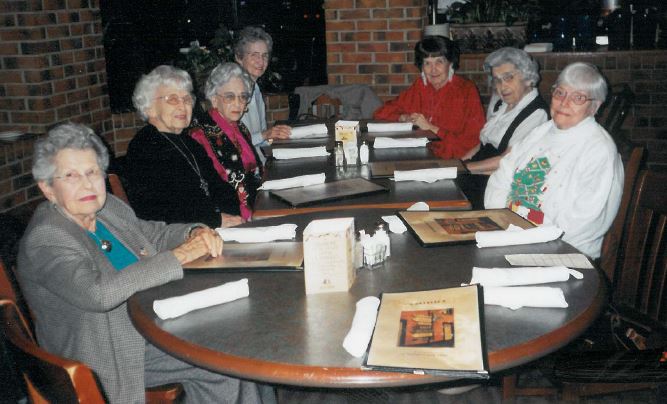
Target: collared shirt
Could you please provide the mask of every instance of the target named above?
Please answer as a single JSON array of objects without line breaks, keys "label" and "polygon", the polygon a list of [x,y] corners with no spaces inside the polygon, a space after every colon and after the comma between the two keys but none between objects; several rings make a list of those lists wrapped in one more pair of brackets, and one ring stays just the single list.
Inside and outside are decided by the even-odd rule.
[{"label": "collared shirt", "polygon": [[266,109],[262,94],[259,85],[255,84],[252,97],[247,107],[247,112],[242,116],[241,120],[248,129],[251,135],[252,142],[258,153],[263,164],[265,159],[259,147],[265,142],[261,133],[267,129],[266,116]]}]

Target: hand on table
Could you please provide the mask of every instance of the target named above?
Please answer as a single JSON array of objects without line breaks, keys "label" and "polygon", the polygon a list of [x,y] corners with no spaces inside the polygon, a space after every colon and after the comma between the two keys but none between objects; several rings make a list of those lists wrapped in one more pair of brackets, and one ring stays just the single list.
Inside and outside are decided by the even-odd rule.
[{"label": "hand on table", "polygon": [[262,137],[267,140],[272,139],[288,139],[291,133],[291,127],[286,125],[276,125],[266,130],[262,133]]},{"label": "hand on table", "polygon": [[433,125],[429,121],[423,114],[419,113],[412,113],[406,121],[410,121],[421,129],[424,130],[429,130],[437,134],[438,128]]},{"label": "hand on table", "polygon": [[223,213],[221,215],[221,227],[223,228],[232,227],[245,223],[245,221],[241,216],[231,215]]},{"label": "hand on table", "polygon": [[222,253],[223,245],[223,240],[216,231],[207,227],[197,227],[191,231],[190,235],[185,242],[172,250],[173,253],[182,265],[189,263],[203,256],[209,255],[215,258]]}]

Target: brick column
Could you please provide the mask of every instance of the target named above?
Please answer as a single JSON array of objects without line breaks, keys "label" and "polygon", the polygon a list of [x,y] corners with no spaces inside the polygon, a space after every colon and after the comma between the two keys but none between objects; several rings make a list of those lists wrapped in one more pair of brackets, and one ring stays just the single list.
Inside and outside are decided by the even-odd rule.
[{"label": "brick column", "polygon": [[416,78],[418,71],[414,64],[414,44],[421,39],[423,26],[427,23],[427,10],[428,0],[325,0],[324,6],[326,19],[327,64],[329,84],[368,84],[383,100],[393,98],[410,85]]},{"label": "brick column", "polygon": [[90,125],[97,133],[106,134],[111,130],[109,103],[106,87],[106,75],[99,5],[99,0],[3,0],[0,4],[0,17],[2,24],[0,31],[0,130],[17,130],[34,133],[44,133],[54,124],[70,120]]}]

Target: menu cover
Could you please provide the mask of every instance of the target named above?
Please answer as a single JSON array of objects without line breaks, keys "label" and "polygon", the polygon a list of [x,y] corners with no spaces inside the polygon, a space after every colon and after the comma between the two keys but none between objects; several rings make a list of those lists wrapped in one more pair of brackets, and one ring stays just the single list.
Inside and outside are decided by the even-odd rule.
[{"label": "menu cover", "polygon": [[423,374],[432,374],[456,377],[483,379],[489,378],[483,318],[483,294],[479,285],[425,291],[396,293],[383,293],[377,319],[368,354],[363,365],[365,369]]},{"label": "menu cover", "polygon": [[305,187],[301,187],[270,191],[270,194],[286,202],[294,207],[302,206],[322,202],[337,200],[351,197],[367,195],[382,192],[388,192],[387,188],[361,178],[353,178],[320,184],[312,185]]},{"label": "menu cover", "polygon": [[379,178],[394,177],[394,171],[408,171],[412,170],[436,168],[451,167],[456,167],[459,174],[465,172],[465,169],[460,159],[450,159],[446,160],[438,159],[436,160],[414,160],[392,161],[377,161],[369,163],[369,166],[372,178]]},{"label": "menu cover", "polygon": [[410,231],[417,239],[421,245],[426,247],[471,242],[475,242],[475,232],[480,231],[487,231],[506,230],[510,224],[526,229],[534,227],[532,223],[506,208],[471,211],[398,211],[398,216],[403,220]]},{"label": "menu cover", "polygon": [[200,258],[183,266],[186,271],[218,270],[230,271],[267,270],[303,270],[303,247],[301,242],[241,243],[225,242],[222,255],[214,258],[210,256]]}]

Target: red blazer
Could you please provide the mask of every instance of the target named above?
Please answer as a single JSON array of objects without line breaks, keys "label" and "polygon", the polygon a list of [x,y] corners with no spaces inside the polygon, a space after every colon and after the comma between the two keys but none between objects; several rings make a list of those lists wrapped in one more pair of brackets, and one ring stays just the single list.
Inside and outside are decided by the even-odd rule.
[{"label": "red blazer", "polygon": [[437,135],[442,140],[430,143],[430,147],[436,155],[444,159],[459,158],[479,143],[479,134],[486,121],[479,95],[474,83],[458,75],[454,75],[448,83],[437,91],[430,83],[425,85],[420,77],[406,90],[395,99],[387,102],[374,113],[374,119],[397,121],[402,114],[421,113],[433,124],[439,128]]}]

